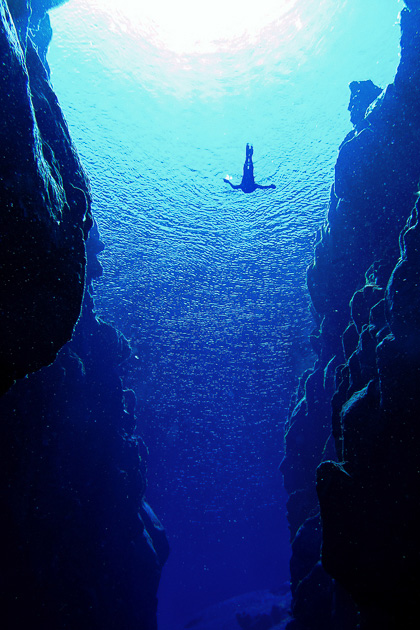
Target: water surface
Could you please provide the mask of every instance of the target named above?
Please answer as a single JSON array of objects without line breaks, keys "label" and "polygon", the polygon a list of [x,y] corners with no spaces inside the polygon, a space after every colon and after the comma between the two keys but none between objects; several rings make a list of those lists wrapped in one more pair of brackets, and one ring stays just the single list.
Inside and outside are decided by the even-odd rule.
[{"label": "water surface", "polygon": [[[123,3],[74,0],[52,12],[54,36],[49,55],[53,82],[92,185],[95,215],[106,248],[101,257],[105,275],[96,285],[96,307],[101,316],[121,329],[131,341],[134,353],[126,374],[139,399],[139,428],[149,447],[147,497],[166,527],[173,550],[160,586],[161,628],[205,605],[250,590],[275,586],[288,578],[288,540],[283,489],[276,469],[281,459],[282,431],[290,396],[300,372],[313,361],[307,340],[311,324],[305,287],[305,268],[310,260],[315,232],[324,219],[338,146],[350,128],[347,106],[349,81],[371,79],[382,87],[392,80],[398,61],[398,1],[293,0],[278,4],[278,18],[263,24],[261,36],[256,27],[216,46],[203,39],[200,46],[168,39],[150,21],[150,7],[132,14]],[[222,183],[226,174],[240,181],[246,142],[253,142],[256,181],[276,184],[276,190],[245,195]]]}]

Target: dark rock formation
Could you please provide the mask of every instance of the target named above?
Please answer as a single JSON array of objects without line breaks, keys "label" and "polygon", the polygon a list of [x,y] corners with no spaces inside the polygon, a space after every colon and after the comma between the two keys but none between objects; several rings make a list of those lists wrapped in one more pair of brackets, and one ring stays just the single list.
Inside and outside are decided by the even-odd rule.
[{"label": "dark rock formation", "polygon": [[[308,270],[308,283],[316,326],[311,339],[318,358],[312,371],[304,375],[286,429],[286,455],[281,467],[290,497],[288,506],[293,552],[291,566],[294,620],[289,627],[298,630],[354,629],[359,622],[364,629],[413,628],[416,621],[416,594],[420,587],[419,571],[420,545],[416,526],[418,515],[420,444],[416,420],[420,413],[420,396],[416,382],[420,367],[419,266],[420,246],[417,210],[413,209],[420,179],[420,3],[412,1],[401,15],[401,59],[394,82],[379,95],[371,82],[353,83],[350,109],[355,128],[340,146],[327,221],[320,233],[313,263]],[[321,545],[323,570],[319,563]]]},{"label": "dark rock formation", "polygon": [[317,484],[323,523],[323,562],[325,567],[351,594],[363,614],[364,625],[368,628],[418,627],[417,595],[419,587],[420,542],[418,536],[420,478],[420,435],[418,425],[420,406],[418,375],[420,371],[420,332],[418,306],[420,231],[416,207],[403,234],[401,258],[395,268],[387,285],[386,294],[367,315],[353,365],[348,361],[341,371],[349,373],[342,382],[357,382],[356,388],[347,386],[342,397],[343,401],[337,421],[337,436],[342,452],[342,463],[326,462],[319,467]]},{"label": "dark rock formation", "polygon": [[[10,13],[6,1],[0,0],[0,7],[0,159],[0,233],[1,237],[0,260],[1,275],[0,348],[0,393],[6,390],[15,380],[52,362],[60,348],[69,340],[80,312],[85,280],[85,242],[91,223],[88,185],[55,95],[48,81],[48,73],[36,51],[30,35],[32,29],[37,32],[39,24],[31,17],[29,2],[10,0]],[[45,20],[38,4],[34,2],[38,22]]]},{"label": "dark rock formation", "polygon": [[0,401],[1,427],[2,504],[3,528],[2,579],[0,614],[3,627],[66,628],[148,630],[156,628],[156,595],[161,569],[169,552],[163,529],[144,499],[145,482],[141,470],[145,449],[135,431],[134,393],[123,390],[117,370],[119,363],[129,356],[128,342],[110,326],[94,318],[91,297],[87,291],[82,313],[72,340],[62,349],[53,365],[17,382]]},{"label": "dark rock formation", "polygon": [[136,431],[134,392],[123,390],[118,368],[131,352],[127,342],[115,329],[95,317],[90,282],[102,272],[96,256],[103,248],[91,219],[89,187],[49,80],[45,54],[51,35],[46,11],[56,1],[0,0],[0,113],[1,303],[0,382],[2,397],[0,401],[0,510],[2,517],[0,584],[0,626],[6,628],[113,630],[156,630],[156,595],[161,569],[169,551],[165,533],[144,497],[144,447]]}]

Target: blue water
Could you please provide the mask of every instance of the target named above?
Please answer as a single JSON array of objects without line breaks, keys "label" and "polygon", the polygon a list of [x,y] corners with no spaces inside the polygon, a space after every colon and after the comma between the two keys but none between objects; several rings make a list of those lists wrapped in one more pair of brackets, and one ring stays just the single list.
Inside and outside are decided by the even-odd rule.
[{"label": "blue water", "polygon": [[[305,288],[305,268],[310,261],[315,231],[324,219],[339,142],[350,129],[347,107],[349,81],[371,79],[381,87],[392,81],[398,61],[398,15],[403,2],[376,0],[294,0],[281,20],[266,28],[260,41],[237,41],[215,53],[178,55],[156,45],[150,32],[126,12],[112,13],[94,0],[74,0],[52,12],[54,36],[49,55],[53,83],[92,185],[95,215],[106,248],[101,258],[105,273],[95,287],[97,312],[124,332],[130,340],[135,354],[126,370],[127,383],[136,391],[139,402],[139,429],[149,448],[147,497],[168,531],[172,552],[164,571],[159,594],[161,630],[211,603],[251,590],[276,586],[288,579],[288,532],[285,517],[285,498],[277,468],[281,459],[282,429],[290,397],[300,372],[314,361],[307,340],[311,325]],[[276,189],[247,195],[232,191],[222,180],[228,174],[239,183],[247,142],[253,142],[256,182],[276,184]]]}]

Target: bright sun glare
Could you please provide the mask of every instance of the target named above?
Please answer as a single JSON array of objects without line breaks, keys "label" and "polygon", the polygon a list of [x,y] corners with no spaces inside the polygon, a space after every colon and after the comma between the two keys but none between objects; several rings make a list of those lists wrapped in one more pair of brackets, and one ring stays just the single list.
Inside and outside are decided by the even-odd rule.
[{"label": "bright sun glare", "polygon": [[134,33],[146,35],[150,42],[179,54],[208,53],[214,52],[235,46],[248,45],[256,42],[265,28],[279,20],[293,10],[298,0],[213,0],[206,2],[195,0],[98,0],[98,6],[105,10],[119,28]]}]

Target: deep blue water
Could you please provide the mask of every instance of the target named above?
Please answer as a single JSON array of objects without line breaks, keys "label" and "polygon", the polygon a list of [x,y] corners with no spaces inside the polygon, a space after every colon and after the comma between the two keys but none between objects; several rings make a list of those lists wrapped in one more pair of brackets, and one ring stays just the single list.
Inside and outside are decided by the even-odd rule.
[{"label": "deep blue water", "polygon": [[[253,589],[277,586],[288,579],[288,534],[285,516],[285,498],[277,468],[281,458],[283,426],[291,394],[301,371],[313,362],[307,339],[311,326],[305,284],[305,268],[310,260],[315,232],[325,215],[338,145],[350,128],[347,106],[349,81],[371,79],[381,87],[392,81],[398,61],[398,0],[341,1],[297,0],[277,4],[285,13],[258,41],[236,41],[218,52],[176,54],[156,45],[144,19],[138,21],[121,1],[119,13],[94,0],[74,0],[52,12],[54,36],[49,55],[53,82],[92,185],[95,215],[106,248],[101,258],[105,273],[95,287],[98,314],[118,327],[130,339],[134,352],[125,377],[139,398],[139,428],[149,448],[147,498],[166,527],[172,550],[160,587],[160,629],[204,606]],[[222,180],[227,174],[240,181],[247,142],[253,142],[255,175],[258,183],[276,183],[276,190],[245,195],[231,190]]]}]

